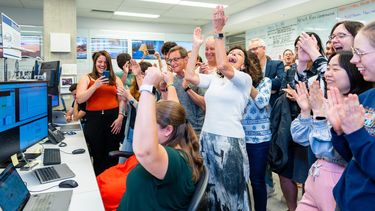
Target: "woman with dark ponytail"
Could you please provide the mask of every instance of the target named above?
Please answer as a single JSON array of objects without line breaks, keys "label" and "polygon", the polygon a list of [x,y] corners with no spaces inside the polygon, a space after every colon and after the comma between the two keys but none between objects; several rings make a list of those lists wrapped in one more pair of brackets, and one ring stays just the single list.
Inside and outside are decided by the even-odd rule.
[{"label": "woman with dark ponytail", "polygon": [[199,180],[203,167],[203,160],[199,152],[199,145],[197,137],[191,125],[186,118],[186,113],[183,107],[177,102],[167,100],[156,103],[155,97],[153,91],[162,79],[162,74],[157,68],[151,67],[147,71],[140,90],[141,94],[138,106],[133,139],[133,151],[139,163],[129,174],[127,178],[126,188],[126,192],[121,201],[118,210],[183,210],[187,209],[195,189],[195,184]]}]

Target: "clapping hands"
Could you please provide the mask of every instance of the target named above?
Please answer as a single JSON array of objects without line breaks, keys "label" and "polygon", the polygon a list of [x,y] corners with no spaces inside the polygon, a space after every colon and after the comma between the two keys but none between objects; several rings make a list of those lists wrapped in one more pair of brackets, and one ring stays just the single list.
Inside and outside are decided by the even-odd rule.
[{"label": "clapping hands", "polygon": [[350,134],[352,133],[364,126],[364,119],[365,111],[362,105],[359,104],[358,96],[354,94],[350,94],[345,98],[342,97],[337,88],[333,88],[328,91],[328,106],[327,115],[328,119],[336,133],[340,135],[341,133]]}]

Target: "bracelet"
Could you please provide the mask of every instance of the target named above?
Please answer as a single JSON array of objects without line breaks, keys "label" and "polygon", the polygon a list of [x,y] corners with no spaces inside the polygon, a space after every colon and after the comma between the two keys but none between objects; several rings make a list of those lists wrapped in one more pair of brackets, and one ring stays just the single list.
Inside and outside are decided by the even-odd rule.
[{"label": "bracelet", "polygon": [[119,112],[119,115],[121,115],[125,117],[126,116],[123,112]]},{"label": "bracelet", "polygon": [[190,86],[188,86],[183,90],[186,92],[191,89]]},{"label": "bracelet", "polygon": [[167,87],[167,88],[172,86],[173,87],[174,87],[173,83],[168,83],[166,87]]}]

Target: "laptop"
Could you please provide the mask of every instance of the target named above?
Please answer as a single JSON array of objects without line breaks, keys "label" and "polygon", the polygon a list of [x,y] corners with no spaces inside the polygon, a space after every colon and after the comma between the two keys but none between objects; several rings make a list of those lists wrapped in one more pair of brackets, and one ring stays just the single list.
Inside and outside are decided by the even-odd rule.
[{"label": "laptop", "polygon": [[65,116],[65,112],[61,111],[52,111],[52,123],[55,124],[67,124]]},{"label": "laptop", "polygon": [[53,182],[70,178],[75,177],[75,175],[72,171],[68,166],[67,164],[63,163],[62,164],[54,165],[49,166],[36,169],[33,170],[33,171],[39,180],[42,184],[46,183]]},{"label": "laptop", "polygon": [[43,193],[35,194],[31,195],[25,184],[16,170],[11,163],[0,175],[0,209],[4,211],[18,210],[31,211],[47,210],[60,211],[65,211],[69,209],[70,204],[73,191],[71,190]]}]

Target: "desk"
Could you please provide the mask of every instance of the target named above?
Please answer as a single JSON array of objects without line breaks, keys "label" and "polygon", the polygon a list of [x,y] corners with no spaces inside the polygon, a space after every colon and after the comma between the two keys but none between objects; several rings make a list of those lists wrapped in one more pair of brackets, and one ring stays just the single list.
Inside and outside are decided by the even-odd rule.
[{"label": "desk", "polygon": [[[82,131],[77,131],[76,135],[65,135],[65,139],[63,141],[67,143],[67,147],[58,147],[57,145],[49,144],[42,144],[46,148],[60,148],[61,158],[61,163],[66,163],[75,174],[76,176],[72,178],[80,185],[73,189],[73,194],[69,210],[75,211],[78,210],[96,210],[100,211],[104,210],[103,204],[97,183],[96,178],[88,151],[84,136]],[[36,191],[45,189],[55,185],[57,186],[42,192],[48,192],[66,190],[58,187],[58,184],[62,181],[53,182],[45,184],[41,184],[35,175],[32,171],[23,171],[17,170],[26,184],[30,191]],[[65,152],[71,153],[73,149],[84,148],[86,153],[76,155],[64,153]],[[37,159],[40,163],[35,168],[37,168],[43,165],[41,161],[43,154]]]}]

